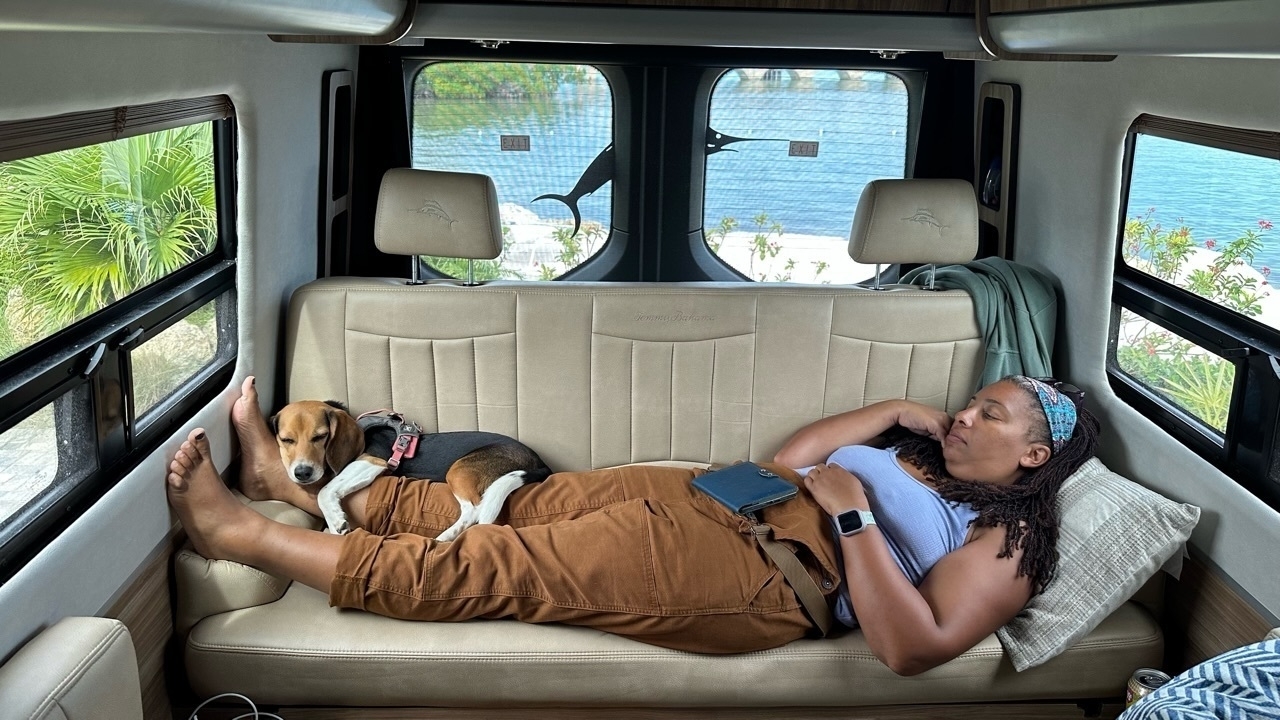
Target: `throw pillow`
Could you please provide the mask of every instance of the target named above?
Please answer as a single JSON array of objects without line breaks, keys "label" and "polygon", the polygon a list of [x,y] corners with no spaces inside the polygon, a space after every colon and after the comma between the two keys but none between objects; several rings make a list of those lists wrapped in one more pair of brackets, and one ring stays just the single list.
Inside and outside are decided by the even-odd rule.
[{"label": "throw pillow", "polygon": [[1045,663],[1085,636],[1130,597],[1185,545],[1199,517],[1199,508],[1172,501],[1108,470],[1096,457],[1085,464],[1064,483],[1059,494],[1060,534],[1058,545],[1059,559],[1056,575],[1044,592],[1032,599],[1020,614],[996,633],[1017,672]]}]

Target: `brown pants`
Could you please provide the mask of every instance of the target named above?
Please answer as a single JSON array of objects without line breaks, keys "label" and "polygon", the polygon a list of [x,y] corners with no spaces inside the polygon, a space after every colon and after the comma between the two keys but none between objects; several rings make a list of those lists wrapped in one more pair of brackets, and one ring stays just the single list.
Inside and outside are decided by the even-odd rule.
[{"label": "brown pants", "polygon": [[[649,466],[631,466],[579,473],[559,473],[513,492],[496,524],[472,526],[451,543],[431,539],[458,519],[458,504],[446,484],[384,476],[373,484],[368,500],[371,533],[360,529],[346,536],[330,592],[333,606],[358,608],[401,619],[444,621],[508,617],[531,623],[554,622],[587,626],[664,647],[707,653],[735,653],[777,647],[805,635],[812,627],[793,590],[750,534],[746,522],[688,484],[699,471]],[[762,519],[796,552],[824,593],[831,593],[840,581],[826,516],[802,487],[799,498],[766,510]],[[793,471],[770,466],[792,482],[799,482]]]}]

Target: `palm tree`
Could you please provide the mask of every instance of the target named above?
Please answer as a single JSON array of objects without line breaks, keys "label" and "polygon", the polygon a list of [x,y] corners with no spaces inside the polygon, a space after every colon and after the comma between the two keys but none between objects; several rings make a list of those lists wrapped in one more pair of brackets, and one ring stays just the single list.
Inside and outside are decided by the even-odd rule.
[{"label": "palm tree", "polygon": [[0,321],[0,358],[7,355],[98,310],[208,253],[216,242],[216,209],[211,124],[205,123],[0,164]]}]

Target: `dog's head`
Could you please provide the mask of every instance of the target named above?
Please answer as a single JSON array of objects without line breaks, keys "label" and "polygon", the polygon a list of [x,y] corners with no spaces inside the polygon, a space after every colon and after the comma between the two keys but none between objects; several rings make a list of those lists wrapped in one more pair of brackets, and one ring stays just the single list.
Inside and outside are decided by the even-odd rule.
[{"label": "dog's head", "polygon": [[335,401],[298,401],[285,406],[279,413],[271,418],[270,424],[277,441],[282,460],[290,479],[301,485],[311,485],[335,475],[356,458],[364,449],[364,437],[356,421],[341,404]]}]

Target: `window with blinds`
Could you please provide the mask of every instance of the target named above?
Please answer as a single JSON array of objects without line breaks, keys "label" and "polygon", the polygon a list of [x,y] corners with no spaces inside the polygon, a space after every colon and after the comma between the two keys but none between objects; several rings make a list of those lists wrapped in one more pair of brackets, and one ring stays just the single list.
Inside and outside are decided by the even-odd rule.
[{"label": "window with blinds", "polygon": [[235,356],[234,115],[229,98],[222,95],[0,123],[0,401],[0,582],[94,501],[229,380]]},{"label": "window with blinds", "polygon": [[1273,505],[1280,506],[1280,376],[1280,294],[1272,293],[1272,268],[1280,266],[1280,238],[1272,228],[1280,208],[1280,133],[1216,126],[1143,114],[1132,124],[1126,141],[1125,176],[1118,228],[1108,373],[1116,393]]}]

